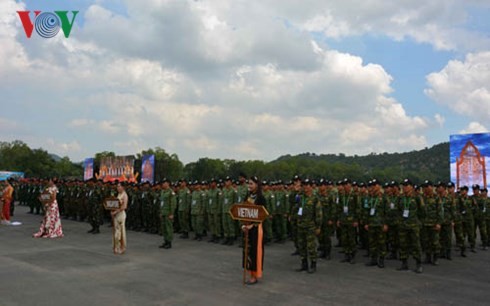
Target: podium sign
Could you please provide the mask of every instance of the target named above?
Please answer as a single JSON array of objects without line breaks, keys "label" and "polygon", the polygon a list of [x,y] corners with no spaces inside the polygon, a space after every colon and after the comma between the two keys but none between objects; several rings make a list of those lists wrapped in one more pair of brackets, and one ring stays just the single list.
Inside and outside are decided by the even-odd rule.
[{"label": "podium sign", "polygon": [[108,210],[115,210],[120,208],[120,202],[118,198],[116,197],[110,197],[105,199],[103,204],[105,209]]},{"label": "podium sign", "polygon": [[248,203],[242,203],[238,204],[235,204],[230,208],[229,212],[232,218],[232,219],[247,222],[255,222],[260,223],[264,221],[269,215],[269,214],[265,207],[261,205],[256,205]]}]

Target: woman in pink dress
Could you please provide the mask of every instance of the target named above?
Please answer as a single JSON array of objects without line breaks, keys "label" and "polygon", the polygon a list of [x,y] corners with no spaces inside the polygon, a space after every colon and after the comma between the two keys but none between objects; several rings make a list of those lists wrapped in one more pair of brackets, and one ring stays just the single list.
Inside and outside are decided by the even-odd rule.
[{"label": "woman in pink dress", "polygon": [[58,190],[54,183],[52,179],[50,179],[46,190],[51,196],[51,200],[44,204],[44,208],[45,214],[42,223],[38,232],[32,235],[37,238],[41,237],[44,238],[59,238],[63,237],[63,233],[61,223],[59,212],[58,204],[56,200],[56,196],[58,192]]}]

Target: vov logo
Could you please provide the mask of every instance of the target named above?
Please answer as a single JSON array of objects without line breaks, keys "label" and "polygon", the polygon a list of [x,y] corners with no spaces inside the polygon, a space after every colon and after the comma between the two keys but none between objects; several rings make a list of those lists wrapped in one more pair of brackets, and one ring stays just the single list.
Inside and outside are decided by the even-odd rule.
[{"label": "vov logo", "polygon": [[76,17],[79,11],[72,11],[72,17],[70,22],[68,18],[68,11],[60,11],[48,12],[34,11],[34,22],[31,20],[30,11],[17,11],[23,26],[27,38],[31,38],[34,27],[38,35],[44,38],[51,38],[57,35],[60,29],[61,28],[66,38],[69,37]]}]

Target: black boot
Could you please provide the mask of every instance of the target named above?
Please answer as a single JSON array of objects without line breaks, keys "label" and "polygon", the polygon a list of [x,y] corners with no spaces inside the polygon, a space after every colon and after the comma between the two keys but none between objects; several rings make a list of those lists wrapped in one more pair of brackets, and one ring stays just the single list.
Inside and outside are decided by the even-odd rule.
[{"label": "black boot", "polygon": [[472,253],[477,253],[475,248],[473,245],[470,250]]},{"label": "black boot", "polygon": [[432,263],[431,256],[431,254],[430,253],[426,253],[426,256],[424,262],[425,264],[429,264]]},{"label": "black boot", "polygon": [[310,269],[308,269],[308,273],[310,273],[311,274],[316,272],[316,261],[312,261],[310,267]]},{"label": "black boot", "polygon": [[181,239],[188,239],[189,237],[188,232],[183,232],[180,236]]},{"label": "black boot", "polygon": [[397,270],[400,271],[407,271],[408,269],[408,263],[407,259],[403,259],[402,262],[401,268],[400,266]]},{"label": "black boot", "polygon": [[371,257],[371,260],[367,263],[364,265],[368,266],[373,267],[371,266],[376,266],[377,264],[376,258],[375,257]]},{"label": "black boot", "polygon": [[230,246],[234,244],[235,240],[235,237],[230,237],[227,245],[231,245]]},{"label": "black boot", "polygon": [[225,238],[225,240],[220,244],[224,245],[228,245],[230,238],[229,237]]},{"label": "black boot", "polygon": [[213,234],[210,240],[208,240],[208,243],[214,243],[216,240],[216,236],[214,235]]},{"label": "black boot", "polygon": [[438,258],[438,254],[434,254],[433,258],[432,263],[434,266],[438,266],[439,265]]},{"label": "black boot", "polygon": [[296,269],[297,272],[307,271],[308,270],[308,266],[307,259],[302,259],[301,266],[299,269]]},{"label": "black boot", "polygon": [[396,252],[391,252],[387,259],[390,260],[395,260],[397,259]]},{"label": "black boot", "polygon": [[166,241],[160,245],[159,248],[166,248],[167,242]]},{"label": "black boot", "polygon": [[422,265],[420,259],[417,259],[416,262],[416,269],[414,271],[415,273],[420,274],[423,272]]},{"label": "black boot", "polygon": [[318,258],[325,258],[326,256],[326,252],[322,250],[320,250],[318,256]]},{"label": "black boot", "polygon": [[461,256],[463,257],[467,257],[467,255],[465,253],[465,248],[463,248],[465,247],[461,248]]},{"label": "black boot", "polygon": [[172,243],[170,242],[166,242],[165,246],[162,248],[167,249],[173,248],[172,247]]},{"label": "black boot", "polygon": [[95,228],[90,229],[92,230],[87,231],[87,233],[93,233],[95,229]]},{"label": "black boot", "polygon": [[384,257],[382,256],[378,258],[378,262],[377,264],[379,268],[383,268],[385,267],[384,262]]},{"label": "black boot", "polygon": [[327,260],[331,260],[331,250],[329,250],[331,249],[327,250],[325,258]]},{"label": "black boot", "polygon": [[98,227],[94,229],[92,233],[93,234],[99,234],[100,232],[99,228]]},{"label": "black boot", "polygon": [[291,256],[295,256],[299,255],[299,251],[296,249],[292,254],[291,252]]}]

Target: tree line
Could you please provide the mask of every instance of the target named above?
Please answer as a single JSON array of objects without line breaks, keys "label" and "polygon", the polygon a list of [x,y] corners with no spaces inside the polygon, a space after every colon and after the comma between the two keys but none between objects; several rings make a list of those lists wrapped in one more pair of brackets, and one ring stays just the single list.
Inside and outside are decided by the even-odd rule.
[{"label": "tree line", "polygon": [[[381,181],[401,180],[407,176],[417,183],[422,182],[427,179],[434,181],[449,181],[449,143],[445,142],[422,150],[400,153],[393,153],[371,154],[363,156],[347,156],[343,154],[325,154],[305,153],[293,156],[286,155],[269,162],[257,160],[239,161],[232,159],[222,159],[202,158],[184,165],[179,159],[177,154],[172,154],[159,147],[147,149],[135,155],[135,169],[141,169],[141,160],[144,155],[155,155],[155,180],[159,181],[166,177],[172,180],[183,178],[197,180],[206,180],[212,178],[237,177],[242,172],[248,175],[256,175],[266,180],[277,180],[288,181],[296,174],[315,179],[323,177],[333,181],[342,179],[346,177],[361,182],[376,178]],[[22,142],[17,140],[12,142],[0,142],[0,170],[19,171],[24,172],[27,177],[45,177],[49,176],[82,178],[83,174],[82,163],[71,162],[68,157],[56,158],[43,149],[32,149]],[[104,156],[117,156],[115,152],[106,151],[95,154],[95,172]]]}]

